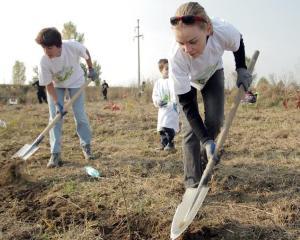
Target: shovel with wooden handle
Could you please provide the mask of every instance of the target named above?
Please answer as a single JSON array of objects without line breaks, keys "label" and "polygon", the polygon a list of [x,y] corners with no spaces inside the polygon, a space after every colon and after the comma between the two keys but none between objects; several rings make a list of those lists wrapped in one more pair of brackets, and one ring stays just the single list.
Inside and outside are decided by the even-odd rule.
[{"label": "shovel with wooden handle", "polygon": [[[39,148],[39,144],[41,143],[44,138],[55,125],[61,118],[61,114],[60,113],[55,116],[55,117],[48,125],[40,134],[31,144],[26,144],[16,153],[11,157],[14,158],[20,158],[26,161],[29,157],[35,153]],[[84,84],[76,93],[67,103],[64,108],[64,110],[68,110],[69,108],[76,100],[89,84],[92,81],[89,77],[86,82]]]},{"label": "shovel with wooden handle", "polygon": [[[197,189],[187,189],[183,196],[183,200],[178,206],[174,215],[171,227],[171,239],[175,239],[179,237],[187,228],[192,222],[199,210],[208,192],[209,188],[208,184],[209,184],[216,162],[212,159],[208,159],[208,163],[204,171]],[[226,139],[231,125],[241,100],[245,93],[243,86],[240,86],[238,92],[236,96],[233,104],[227,116],[223,127],[217,141],[215,153],[216,155],[220,149],[221,149]],[[259,51],[255,51],[253,56],[248,67],[249,72],[252,74],[253,70],[259,54]]]}]

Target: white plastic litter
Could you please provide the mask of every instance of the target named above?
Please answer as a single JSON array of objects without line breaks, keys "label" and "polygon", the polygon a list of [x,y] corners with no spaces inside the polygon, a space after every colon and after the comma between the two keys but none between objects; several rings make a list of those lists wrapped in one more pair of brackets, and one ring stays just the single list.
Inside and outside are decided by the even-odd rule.
[{"label": "white plastic litter", "polygon": [[100,178],[100,172],[94,168],[90,166],[85,166],[84,168],[87,174],[92,177],[95,178]]},{"label": "white plastic litter", "polygon": [[18,99],[16,98],[10,98],[8,102],[10,106],[11,105],[17,105],[18,103]]},{"label": "white plastic litter", "polygon": [[0,127],[7,128],[6,122],[5,121],[0,119]]}]

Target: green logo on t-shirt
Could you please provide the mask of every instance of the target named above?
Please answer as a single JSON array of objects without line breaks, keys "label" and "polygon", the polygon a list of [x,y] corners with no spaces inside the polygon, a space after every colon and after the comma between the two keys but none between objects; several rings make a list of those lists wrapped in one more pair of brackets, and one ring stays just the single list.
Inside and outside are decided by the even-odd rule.
[{"label": "green logo on t-shirt", "polygon": [[170,96],[168,95],[164,95],[162,100],[165,102],[169,102],[170,100]]},{"label": "green logo on t-shirt", "polygon": [[201,76],[199,76],[193,81],[195,82],[202,85],[205,85],[209,78],[213,75],[217,68],[218,64],[217,64],[210,66],[205,69],[201,74]]},{"label": "green logo on t-shirt", "polygon": [[53,74],[54,81],[57,82],[63,82],[69,79],[73,72],[73,67],[65,68],[65,67],[60,71],[58,72]]}]

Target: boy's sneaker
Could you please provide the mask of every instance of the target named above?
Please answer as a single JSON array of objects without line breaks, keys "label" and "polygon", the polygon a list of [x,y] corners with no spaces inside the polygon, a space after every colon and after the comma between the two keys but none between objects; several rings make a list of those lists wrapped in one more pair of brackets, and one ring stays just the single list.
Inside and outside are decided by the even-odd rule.
[{"label": "boy's sneaker", "polygon": [[94,157],[91,150],[91,146],[92,145],[88,144],[84,146],[82,146],[82,151],[84,156],[86,160],[93,160],[94,158]]},{"label": "boy's sneaker", "polygon": [[59,153],[52,153],[47,165],[47,168],[51,168],[58,167],[62,165],[61,154]]},{"label": "boy's sneaker", "polygon": [[171,142],[167,144],[164,148],[165,151],[170,151],[175,150],[175,147],[173,142]]}]

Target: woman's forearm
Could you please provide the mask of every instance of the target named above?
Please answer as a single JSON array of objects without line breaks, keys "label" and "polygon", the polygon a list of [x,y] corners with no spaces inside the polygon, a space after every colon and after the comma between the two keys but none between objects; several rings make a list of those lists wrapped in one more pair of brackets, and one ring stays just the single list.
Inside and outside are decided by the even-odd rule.
[{"label": "woman's forearm", "polygon": [[201,143],[205,143],[209,138],[207,130],[199,113],[199,112],[197,104],[197,100],[194,98],[197,98],[196,93],[196,89],[192,88],[188,93],[180,95],[178,95],[179,101],[182,107],[182,109],[190,125],[197,137]]}]

